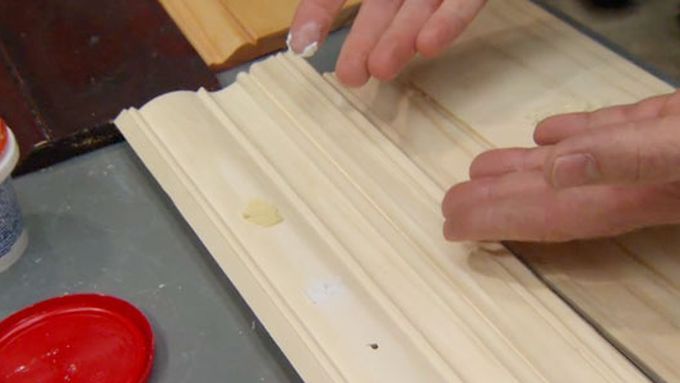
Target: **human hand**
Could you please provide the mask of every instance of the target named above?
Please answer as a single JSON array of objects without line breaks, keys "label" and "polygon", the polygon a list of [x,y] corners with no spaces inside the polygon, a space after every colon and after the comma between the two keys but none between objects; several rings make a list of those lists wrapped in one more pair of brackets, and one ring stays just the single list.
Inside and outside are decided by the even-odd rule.
[{"label": "human hand", "polygon": [[[483,6],[486,0],[364,0],[340,54],[336,68],[337,78],[344,84],[350,86],[360,86],[366,83],[371,76],[384,80],[392,80],[417,53],[429,58],[438,55],[461,33]],[[320,44],[326,37],[333,21],[346,0],[302,0],[298,8],[292,24],[289,45],[294,52],[301,54],[315,43]]]},{"label": "human hand", "polygon": [[474,160],[470,168],[470,181],[456,185],[449,190],[442,204],[442,210],[445,217],[444,234],[448,240],[493,240],[560,241],[616,235],[646,226],[680,223],[680,90],[671,94],[651,98],[632,105],[612,107],[589,113],[574,113],[549,118],[540,123],[533,134],[538,147],[527,149],[499,149],[483,153]]}]

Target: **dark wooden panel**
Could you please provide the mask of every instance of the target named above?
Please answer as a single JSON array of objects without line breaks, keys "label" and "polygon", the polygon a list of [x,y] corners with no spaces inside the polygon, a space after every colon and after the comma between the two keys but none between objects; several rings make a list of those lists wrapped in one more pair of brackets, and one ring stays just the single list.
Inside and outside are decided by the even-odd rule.
[{"label": "dark wooden panel", "polygon": [[121,139],[111,122],[122,108],[139,105],[160,94],[177,89],[218,88],[215,78],[158,3],[154,0],[110,0],[102,1],[80,0],[8,0],[0,2],[0,115],[5,118],[19,139],[22,157],[17,173],[33,170]]}]

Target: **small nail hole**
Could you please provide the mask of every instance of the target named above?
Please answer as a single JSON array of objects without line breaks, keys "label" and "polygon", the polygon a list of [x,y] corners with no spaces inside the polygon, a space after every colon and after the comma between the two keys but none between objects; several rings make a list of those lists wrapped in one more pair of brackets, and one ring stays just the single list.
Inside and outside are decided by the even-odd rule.
[{"label": "small nail hole", "polygon": [[376,343],[373,343],[369,344],[369,347],[374,350],[377,350],[379,347],[380,346]]}]

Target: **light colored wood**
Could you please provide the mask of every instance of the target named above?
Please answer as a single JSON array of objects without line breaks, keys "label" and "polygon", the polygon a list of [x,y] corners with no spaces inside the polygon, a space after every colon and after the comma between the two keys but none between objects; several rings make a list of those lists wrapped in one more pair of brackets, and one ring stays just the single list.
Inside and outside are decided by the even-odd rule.
[{"label": "light colored wood", "polygon": [[678,381],[680,377],[678,365],[680,361],[680,285],[678,281],[680,273],[680,242],[680,232],[677,227],[642,230],[616,239],[553,245],[517,244],[513,246],[546,281],[557,288],[563,295],[583,312],[595,321],[598,327],[655,375],[666,381]]},{"label": "light colored wood", "polygon": [[[441,238],[440,200],[448,186],[467,177],[467,168],[474,155],[492,147],[529,144],[534,122],[548,114],[632,101],[671,88],[584,37],[525,0],[493,1],[456,46],[438,61],[417,63],[396,83],[373,82],[358,90],[343,89],[331,75],[322,77],[300,59],[283,54],[254,65],[230,87],[215,94],[183,92],[166,95],[140,109],[123,112],[115,122],[303,377],[309,382],[410,382],[501,381],[600,382],[645,381],[645,377],[511,254],[501,248],[492,251],[474,244],[448,243]],[[633,234],[613,241],[553,246],[521,245],[520,250],[540,276],[566,296],[650,374],[672,381],[678,376],[678,272],[676,228]],[[284,221],[266,229],[242,219],[242,211],[255,198],[276,206]]]},{"label": "light colored wood", "polygon": [[[251,305],[282,349],[307,381],[391,382],[520,381],[524,382],[645,381],[639,372],[505,250],[493,257],[474,245],[446,243],[441,237],[438,204],[444,192],[344,97],[305,63],[296,57],[278,56],[252,66],[250,75],[241,75],[236,84],[218,93],[179,93],[166,96],[137,111],[124,112],[116,123]],[[240,211],[255,197],[274,203],[284,218],[282,223],[266,229],[243,220]],[[412,114],[431,126],[443,117],[429,107],[422,112],[414,108]]]},{"label": "light colored wood", "polygon": [[[297,5],[300,0],[159,0],[207,65],[216,70],[223,69],[254,59],[270,52],[285,48],[285,40]],[[335,23],[334,28],[347,24],[353,17],[361,0],[348,0]]]}]

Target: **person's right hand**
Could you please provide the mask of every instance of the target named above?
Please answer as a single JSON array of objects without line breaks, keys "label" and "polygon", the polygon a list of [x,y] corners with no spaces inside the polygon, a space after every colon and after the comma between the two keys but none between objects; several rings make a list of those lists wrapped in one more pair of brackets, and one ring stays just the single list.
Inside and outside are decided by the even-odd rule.
[{"label": "person's right hand", "polygon": [[534,136],[537,147],[497,149],[479,155],[470,166],[470,180],[452,187],[443,201],[442,208],[445,219],[445,236],[450,240],[502,240],[559,242],[580,239],[614,236],[644,227],[680,223],[680,89],[673,93],[649,98],[634,104],[609,107],[595,111],[574,113],[550,117],[537,126]]},{"label": "person's right hand", "polygon": [[[462,32],[484,5],[485,0],[364,0],[350,33],[342,49],[336,68],[336,75],[341,82],[348,86],[362,86],[372,76],[381,80],[392,80],[417,53],[429,58],[438,55]],[[332,23],[346,0],[301,0],[291,27],[290,47],[296,53],[300,54],[313,43],[321,44],[328,33]]]}]

